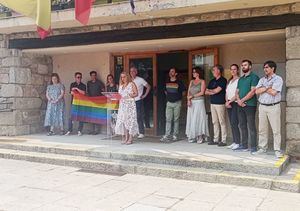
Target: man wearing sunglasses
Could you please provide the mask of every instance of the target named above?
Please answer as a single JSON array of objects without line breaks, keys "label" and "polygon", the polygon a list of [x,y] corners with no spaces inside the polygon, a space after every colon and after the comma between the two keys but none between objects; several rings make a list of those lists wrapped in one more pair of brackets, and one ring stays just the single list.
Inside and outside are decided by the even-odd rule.
[{"label": "man wearing sunglasses", "polygon": [[[72,96],[71,97],[71,105],[73,100],[73,95],[77,93],[79,93],[85,95],[86,91],[86,86],[85,84],[81,82],[82,78],[82,73],[78,72],[76,72],[75,75],[75,82],[71,83],[70,88],[70,92]],[[73,127],[73,122],[71,118],[69,120],[69,125],[68,132],[64,135],[70,135],[72,133]],[[77,131],[78,136],[81,136],[82,134],[83,124],[84,124],[83,122],[79,122],[78,129],[78,133]]]}]

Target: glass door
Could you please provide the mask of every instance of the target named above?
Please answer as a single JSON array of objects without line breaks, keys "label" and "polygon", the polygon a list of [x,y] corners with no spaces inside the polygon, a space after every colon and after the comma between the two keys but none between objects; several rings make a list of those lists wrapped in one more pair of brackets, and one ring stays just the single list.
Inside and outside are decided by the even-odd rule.
[{"label": "glass door", "polygon": [[156,67],[156,55],[154,54],[144,54],[140,55],[126,55],[125,58],[125,71],[129,71],[129,70],[131,66],[135,66],[138,70],[138,76],[143,78],[150,84],[151,88],[151,90],[147,97],[143,100],[144,116],[144,121],[145,131],[146,135],[156,135],[157,127],[157,103],[156,88],[157,84]]}]

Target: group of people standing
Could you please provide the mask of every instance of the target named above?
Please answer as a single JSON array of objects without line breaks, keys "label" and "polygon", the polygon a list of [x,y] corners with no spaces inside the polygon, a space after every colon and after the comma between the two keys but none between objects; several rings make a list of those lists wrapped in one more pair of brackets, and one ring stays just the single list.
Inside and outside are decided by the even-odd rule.
[{"label": "group of people standing", "polygon": [[[282,78],[276,74],[277,64],[272,61],[265,61],[263,68],[266,75],[260,79],[252,70],[252,62],[248,60],[243,60],[241,64],[242,76],[239,76],[240,66],[234,63],[230,67],[231,78],[227,81],[223,76],[224,68],[220,65],[215,65],[212,70],[213,78],[206,87],[205,80],[201,78],[202,69],[198,67],[192,69],[193,79],[190,83],[187,93],[187,111],[186,134],[190,143],[203,143],[209,138],[208,118],[206,112],[204,98],[205,94],[210,97],[210,107],[214,134],[211,140],[208,141],[208,145],[217,145],[221,147],[227,146],[227,134],[226,111],[227,110],[233,138],[232,143],[228,148],[234,150],[250,151],[253,154],[262,154],[267,152],[269,128],[269,121],[273,133],[275,154],[278,159],[283,156],[281,149],[281,110],[280,105],[283,82]],[[176,69],[172,68],[169,73],[170,78],[166,85],[165,92],[167,96],[166,115],[166,133],[160,141],[167,142],[171,140],[177,140],[179,128],[179,120],[183,93],[185,90],[183,83],[176,78]],[[257,105],[259,113],[258,124],[259,128],[257,145],[256,115]],[[174,126],[172,137],[170,133],[172,122]]]},{"label": "group of people standing", "polygon": [[[165,135],[161,138],[161,142],[178,141],[180,113],[184,94],[187,91],[187,111],[186,134],[190,143],[205,143],[209,138],[208,117],[206,113],[204,95],[210,96],[210,106],[214,135],[208,142],[209,145],[227,146],[227,134],[226,111],[227,111],[232,132],[232,143],[228,148],[235,150],[249,151],[253,154],[259,154],[266,153],[267,149],[269,127],[268,122],[273,130],[275,155],[279,158],[283,156],[281,149],[281,112],[280,105],[283,82],[282,78],[276,74],[277,64],[272,61],[265,62],[263,68],[266,75],[260,79],[252,70],[252,62],[244,59],[241,64],[242,75],[240,77],[240,67],[236,63],[230,66],[231,77],[228,81],[223,77],[224,69],[222,65],[215,65],[212,70],[213,78],[206,87],[206,81],[200,76],[204,72],[199,66],[192,69],[193,78],[190,82],[187,90],[183,82],[177,78],[177,69],[172,67],[169,71],[169,77],[165,84],[164,92],[166,96],[166,122]],[[120,82],[117,86],[112,75],[108,75],[106,87],[97,79],[97,74],[94,70],[90,72],[91,79],[86,85],[81,82],[83,75],[79,72],[75,72],[75,82],[70,85],[71,96],[76,92],[90,96],[101,96],[103,91],[112,92],[119,92],[120,96],[119,107],[115,129],[115,133],[122,135],[122,144],[132,144],[134,135],[140,138],[144,138],[144,121],[143,100],[149,94],[151,87],[144,79],[138,76],[138,71],[136,67],[131,67],[129,73],[124,71],[120,75]],[[45,126],[49,128],[48,135],[54,135],[53,126],[59,127],[63,134],[64,98],[65,88],[60,82],[58,74],[54,73],[51,78],[51,82],[47,89],[47,95],[48,103],[45,121]],[[258,147],[257,144],[256,115],[257,105],[259,112],[259,118]],[[70,135],[74,126],[70,118],[68,130],[64,135]],[[79,122],[78,135],[82,135],[83,122]],[[97,134],[96,126],[95,124],[93,134]]]},{"label": "group of people standing", "polygon": [[[68,125],[68,129],[66,133],[64,131],[64,126],[65,104],[64,98],[65,92],[65,87],[60,81],[59,75],[56,73],[51,74],[51,81],[47,88],[46,95],[48,101],[44,125],[47,129],[47,135],[54,135],[54,128],[60,129],[60,135],[71,135],[73,131],[73,122],[70,117]],[[78,93],[92,97],[101,96],[103,91],[112,92],[118,92],[118,86],[114,82],[114,77],[110,73],[107,77],[106,87],[97,77],[97,71],[91,71],[90,74],[91,80],[87,81],[87,85],[82,82],[82,72],[77,72],[74,74],[75,80],[70,86],[69,92],[71,95],[71,105],[72,103],[74,94]],[[92,124],[92,129],[91,134],[96,135],[99,133],[100,126],[96,124]],[[79,122],[77,133],[81,137],[84,124],[84,122]]]}]

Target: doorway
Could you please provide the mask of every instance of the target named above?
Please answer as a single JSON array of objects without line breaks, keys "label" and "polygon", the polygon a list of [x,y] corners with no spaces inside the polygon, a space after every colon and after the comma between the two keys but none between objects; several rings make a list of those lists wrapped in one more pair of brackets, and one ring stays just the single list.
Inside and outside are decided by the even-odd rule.
[{"label": "doorway", "polygon": [[[157,135],[163,135],[165,132],[165,128],[166,120],[165,115],[166,101],[166,97],[164,92],[164,88],[165,84],[169,77],[169,70],[174,67],[177,69],[178,75],[178,79],[183,81],[183,83],[187,86],[189,79],[188,69],[189,67],[189,55],[188,51],[182,51],[180,52],[174,52],[157,54],[157,74],[158,78],[157,83],[157,90],[158,108],[157,113],[158,119],[157,126],[158,124]],[[180,122],[180,132],[181,132],[180,136],[184,135],[184,130],[186,123],[186,97],[184,96],[183,98]]]}]

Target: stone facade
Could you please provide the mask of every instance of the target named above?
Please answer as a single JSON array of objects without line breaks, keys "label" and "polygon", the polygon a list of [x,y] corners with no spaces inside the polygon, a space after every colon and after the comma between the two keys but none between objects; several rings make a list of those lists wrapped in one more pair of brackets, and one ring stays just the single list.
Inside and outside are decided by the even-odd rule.
[{"label": "stone facade", "polygon": [[[278,15],[297,13],[300,11],[300,7],[299,3],[293,3],[289,4],[279,5],[273,6],[252,8],[248,9],[228,10],[223,11],[189,15],[172,17],[156,18],[149,18],[145,20],[139,20],[127,22],[123,22],[108,24],[99,25],[83,26],[79,27],[67,28],[53,29],[52,34],[53,36],[59,35],[80,33],[116,30],[145,27],[173,25],[193,23],[203,22],[220,21],[224,20],[265,16]],[[33,31],[34,32],[14,33],[10,35],[10,39],[31,38],[38,38],[37,32]]]},{"label": "stone facade", "polygon": [[7,49],[7,36],[0,36],[0,121],[0,135],[16,135],[36,133],[43,129],[43,123],[46,104],[45,90],[52,71],[52,61],[51,57],[45,56],[26,54],[19,50],[11,49]]},{"label": "stone facade", "polygon": [[287,144],[287,150],[291,155],[295,156],[300,157],[300,114],[299,116],[300,108],[300,75],[299,71],[300,63],[300,26],[296,26],[294,27],[290,27],[286,29],[286,56],[287,60],[286,67],[286,73],[287,97],[286,120]]}]

